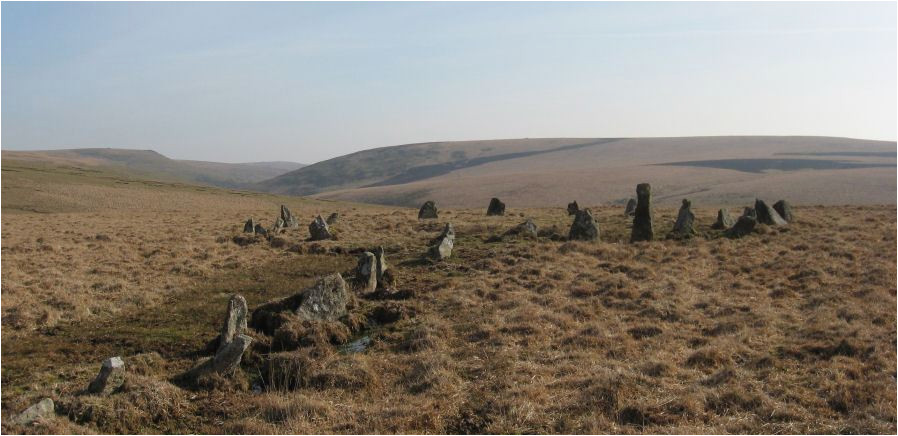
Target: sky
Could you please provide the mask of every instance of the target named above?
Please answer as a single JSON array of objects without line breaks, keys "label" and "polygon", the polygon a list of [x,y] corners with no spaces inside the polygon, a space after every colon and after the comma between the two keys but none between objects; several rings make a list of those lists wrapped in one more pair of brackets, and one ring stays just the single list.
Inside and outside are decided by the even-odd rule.
[{"label": "sky", "polygon": [[47,149],[97,147],[152,149],[172,158],[235,162],[282,160],[311,163],[374,147],[432,141],[540,137],[619,137],[733,135],[814,135],[896,140],[896,52],[896,3],[438,3],[249,3],[237,2],[157,3],[2,3],[2,82],[2,149]]}]

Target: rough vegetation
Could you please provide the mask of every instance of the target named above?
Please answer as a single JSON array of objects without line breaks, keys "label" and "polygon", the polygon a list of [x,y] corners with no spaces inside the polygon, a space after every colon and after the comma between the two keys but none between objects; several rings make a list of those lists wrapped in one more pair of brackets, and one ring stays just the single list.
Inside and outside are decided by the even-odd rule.
[{"label": "rough vegetation", "polygon": [[[723,238],[723,230],[712,229],[719,208],[693,201],[695,235],[689,239],[630,243],[632,218],[622,215],[622,205],[583,204],[602,228],[598,241],[564,241],[573,219],[564,208],[521,209],[509,201],[504,217],[485,216],[482,203],[475,209],[441,208],[438,219],[418,220],[418,210],[336,203],[113,178],[94,173],[8,174],[4,165],[2,233],[2,432],[138,433],[896,433],[896,206],[791,206],[793,221],[784,226],[758,225],[741,239]],[[244,296],[250,312],[313,286],[322,277],[353,272],[361,254],[382,247],[390,262],[392,294],[354,297],[342,319],[319,321],[277,317],[277,329],[248,327],[252,342],[233,377],[211,374],[190,384],[177,377],[216,352],[223,316],[233,294]],[[246,217],[273,217],[285,203],[301,223],[336,212],[338,240],[309,241],[307,228],[285,229],[274,240],[242,233]],[[122,386],[105,396],[85,392],[103,359],[121,355],[126,372]],[[436,262],[421,257],[450,220],[455,239],[451,258]],[[54,400],[55,414],[21,426],[14,417],[46,397]],[[671,229],[677,217],[676,208],[654,207],[654,228]],[[498,238],[528,218],[541,236]],[[39,194],[24,199],[26,185]],[[733,210],[752,204],[727,204]]]}]

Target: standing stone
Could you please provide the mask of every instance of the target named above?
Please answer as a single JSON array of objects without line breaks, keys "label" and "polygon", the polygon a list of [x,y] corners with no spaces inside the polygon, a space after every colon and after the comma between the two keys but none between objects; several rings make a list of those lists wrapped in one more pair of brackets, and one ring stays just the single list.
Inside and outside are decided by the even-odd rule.
[{"label": "standing stone", "polygon": [[94,394],[108,395],[118,389],[124,382],[124,372],[125,368],[123,360],[117,356],[106,359],[103,362],[100,371],[94,380],[88,386],[88,392]]},{"label": "standing stone", "polygon": [[223,348],[218,351],[211,361],[210,366],[208,370],[224,376],[229,376],[233,374],[239,366],[243,354],[252,342],[252,338],[246,335],[239,334]]},{"label": "standing stone", "polygon": [[532,220],[528,218],[525,222],[520,224],[505,232],[505,235],[516,235],[533,238],[538,238],[538,228]]},{"label": "standing stone", "polygon": [[326,220],[327,225],[332,225],[336,223],[339,217],[338,213],[335,212],[330,214]]},{"label": "standing stone", "polygon": [[224,318],[220,333],[219,339],[218,352],[226,346],[238,335],[242,334],[247,326],[248,309],[245,298],[239,294],[235,294],[230,298]]},{"label": "standing stone", "polygon": [[635,214],[637,203],[636,199],[630,198],[626,204],[625,209],[625,216],[631,217],[635,215]]},{"label": "standing stone", "polygon": [[579,210],[579,207],[576,201],[572,201],[574,202],[569,203],[567,207],[567,211],[569,216],[575,215]]},{"label": "standing stone", "polygon": [[51,417],[55,412],[55,405],[51,398],[45,398],[28,408],[14,418],[15,423],[23,426],[28,425],[39,419]]},{"label": "standing stone", "polygon": [[349,294],[346,289],[345,281],[338,272],[320,279],[314,286],[302,292],[302,301],[294,312],[303,320],[321,320],[336,321],[347,314],[346,306],[349,299]]},{"label": "standing stone", "polygon": [[365,294],[373,292],[377,289],[376,255],[373,253],[365,251],[359,258],[356,270],[357,281],[363,284],[362,293]]},{"label": "standing stone", "polygon": [[255,221],[251,216],[246,222],[244,226],[244,233],[254,233],[255,231],[256,225]]},{"label": "standing stone", "polygon": [[419,211],[418,219],[438,219],[438,213],[434,201],[428,200],[421,207]]},{"label": "standing stone", "polygon": [[383,284],[384,274],[387,269],[387,265],[385,259],[384,250],[382,246],[378,246],[374,252],[376,259],[376,278],[378,283]]},{"label": "standing stone", "polygon": [[758,221],[752,216],[748,215],[744,215],[739,218],[734,226],[725,232],[725,236],[732,238],[740,238],[749,234],[753,231]]},{"label": "standing stone", "polygon": [[297,219],[293,216],[289,209],[284,205],[280,205],[280,219],[282,220],[284,228],[298,228],[299,226]]},{"label": "standing stone", "polygon": [[793,217],[791,206],[786,200],[778,200],[773,206],[774,210],[787,222],[792,222],[794,218]]},{"label": "standing stone", "polygon": [[487,212],[487,216],[500,216],[504,215],[505,211],[505,204],[497,198],[492,198],[489,204]]},{"label": "standing stone", "polygon": [[691,210],[691,201],[687,199],[683,199],[679,210],[677,219],[671,232],[668,234],[668,238],[681,239],[690,238],[696,234],[696,231],[694,227],[695,216]]},{"label": "standing stone", "polygon": [[651,241],[654,237],[654,233],[652,221],[651,198],[651,186],[647,183],[637,184],[637,204],[634,216],[633,224],[631,232],[631,242],[644,241]]},{"label": "standing stone", "polygon": [[760,223],[773,226],[780,226],[788,224],[779,214],[776,210],[769,206],[762,200],[756,198],[755,207],[755,211],[757,215],[757,221]]},{"label": "standing stone", "polygon": [[432,258],[436,260],[441,260],[446,259],[450,257],[454,246],[454,242],[453,238],[447,237],[443,237],[437,244],[431,247],[428,252],[428,255]]},{"label": "standing stone", "polygon": [[266,236],[268,232],[267,231],[260,223],[256,223],[254,229],[254,234],[262,236]]},{"label": "standing stone", "polygon": [[724,208],[719,209],[716,222],[712,226],[712,228],[717,229],[726,229],[731,227],[735,223],[729,213],[728,209]]},{"label": "standing stone", "polygon": [[583,209],[578,211],[570,228],[568,238],[570,240],[593,241],[599,239],[599,227],[589,209]]},{"label": "standing stone", "polygon": [[273,225],[271,229],[269,229],[268,233],[272,235],[275,235],[281,232],[285,227],[285,223],[283,219],[284,218],[278,217]]},{"label": "standing stone", "polygon": [[435,238],[431,241],[432,244],[436,244],[445,238],[450,238],[454,243],[455,235],[454,229],[451,223],[446,223],[440,235]]},{"label": "standing stone", "polygon": [[309,224],[310,240],[314,241],[331,239],[334,237],[330,232],[327,224],[325,220],[319,215]]}]

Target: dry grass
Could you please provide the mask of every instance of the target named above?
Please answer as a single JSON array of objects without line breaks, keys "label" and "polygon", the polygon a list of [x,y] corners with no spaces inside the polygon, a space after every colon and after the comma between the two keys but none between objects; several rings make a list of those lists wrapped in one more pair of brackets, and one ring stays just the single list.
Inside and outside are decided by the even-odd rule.
[{"label": "dry grass", "polygon": [[[6,196],[10,177],[4,172],[3,257],[3,432],[354,433],[896,433],[896,296],[895,207],[797,207],[795,224],[730,241],[709,228],[717,211],[694,202],[702,238],[628,245],[628,223],[619,207],[592,207],[602,228],[601,243],[513,239],[485,242],[531,216],[540,228],[556,226],[565,233],[570,221],[564,209],[510,209],[507,217],[486,217],[483,210],[443,210],[439,222],[418,222],[415,210],[320,202],[179,186],[147,187],[139,207],[104,208],[138,194],[129,187],[110,188],[79,175],[82,184],[110,190],[114,197],[95,204],[79,203],[80,212],[10,213],[5,206],[27,201]],[[352,310],[358,324],[384,311],[402,311],[398,320],[367,331],[373,344],[363,353],[342,354],[335,344],[357,336],[350,327],[320,331],[304,325],[284,329],[282,351],[275,349],[275,337],[260,334],[235,381],[211,381],[200,388],[180,385],[175,376],[191,367],[214,337],[229,295],[243,293],[251,308],[301,290],[323,274],[349,271],[355,264],[355,250],[383,245],[403,298],[386,301],[359,299]],[[231,241],[250,214],[269,224],[281,202],[288,204],[304,226],[281,235],[285,244],[278,249],[264,242],[240,246]],[[132,372],[125,389],[106,398],[80,394],[105,357],[122,354]],[[12,426],[8,418],[45,395],[58,402],[58,418],[26,429]],[[441,264],[418,261],[427,243],[450,220],[458,234],[453,258]],[[305,224],[317,213],[340,212],[337,241],[307,243]],[[660,234],[672,226],[676,209],[658,209],[654,217]],[[46,198],[65,198],[73,188],[42,181]],[[323,336],[305,343],[291,336],[312,331]]]}]

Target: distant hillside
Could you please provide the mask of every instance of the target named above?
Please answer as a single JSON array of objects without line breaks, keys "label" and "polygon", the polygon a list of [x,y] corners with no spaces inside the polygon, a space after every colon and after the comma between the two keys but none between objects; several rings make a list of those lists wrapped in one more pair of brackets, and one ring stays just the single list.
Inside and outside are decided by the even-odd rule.
[{"label": "distant hillside", "polygon": [[104,148],[36,151],[2,151],[2,158],[20,161],[33,161],[57,165],[89,168],[94,167],[135,176],[165,180],[174,180],[199,183],[228,188],[244,188],[252,184],[301,168],[303,164],[288,162],[261,162],[236,164],[200,161],[171,159],[151,150],[135,150]]},{"label": "distant hillside", "polygon": [[747,202],[756,197],[786,197],[797,203],[830,204],[895,203],[896,142],[825,137],[723,136],[719,137],[634,138],[570,138],[494,140],[411,144],[363,151],[313,164],[256,184],[257,189],[280,194],[311,195],[321,198],[394,205],[413,206],[428,198],[450,207],[484,207],[491,197],[497,196],[514,206],[559,206],[575,199],[582,204],[616,203],[633,196],[636,183],[652,182],[659,204],[675,204],[685,195],[704,203],[725,204]]}]

